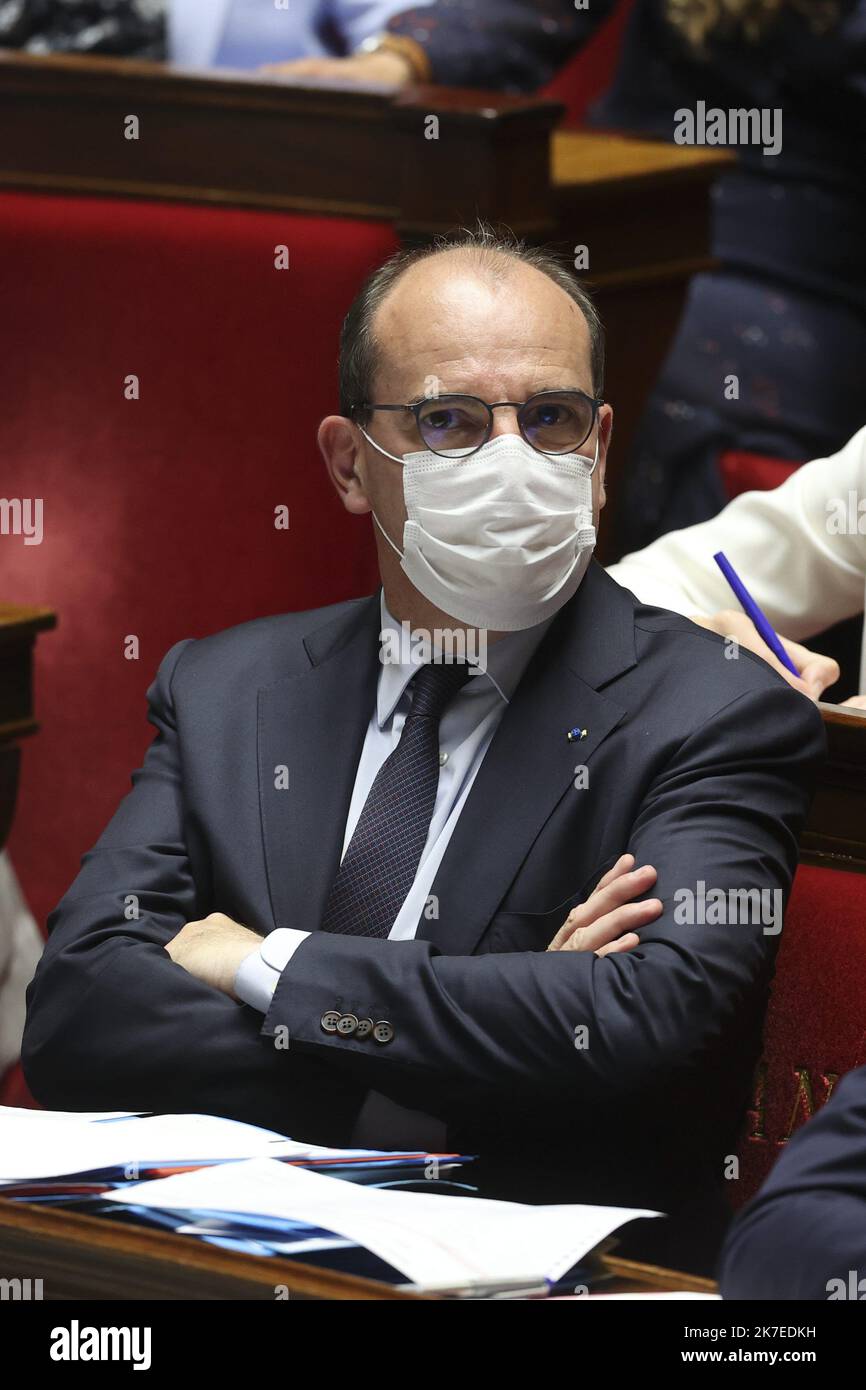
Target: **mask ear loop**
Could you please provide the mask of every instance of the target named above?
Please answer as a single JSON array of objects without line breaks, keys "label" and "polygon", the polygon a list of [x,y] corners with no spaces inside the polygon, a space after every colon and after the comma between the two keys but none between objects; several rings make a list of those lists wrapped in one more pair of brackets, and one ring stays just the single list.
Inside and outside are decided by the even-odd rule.
[{"label": "mask ear loop", "polygon": [[589,474],[590,479],[593,475],[597,466],[599,457],[599,450],[600,434],[597,434],[594,457],[593,460]]},{"label": "mask ear loop", "polygon": [[[390,453],[379,446],[367,433],[359,424],[357,427],[369,444],[379,452],[389,458],[402,465],[404,461],[403,459]],[[382,535],[401,560],[404,558],[403,553],[394,543],[389,536],[376,515],[375,511],[371,506],[371,511],[374,521]]]},{"label": "mask ear loop", "polygon": [[404,461],[402,457],[396,456],[379,446],[369,435],[364,428],[359,425],[357,427],[369,444],[382,454],[391,459],[399,464],[403,465]]}]

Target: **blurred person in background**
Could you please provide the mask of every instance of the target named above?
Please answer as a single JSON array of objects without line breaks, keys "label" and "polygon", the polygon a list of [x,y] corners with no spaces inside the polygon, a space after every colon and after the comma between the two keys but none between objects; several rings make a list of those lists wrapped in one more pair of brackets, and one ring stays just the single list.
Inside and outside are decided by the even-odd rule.
[{"label": "blurred person in background", "polygon": [[97,53],[146,59],[161,59],[164,55],[164,16],[166,0],[6,0],[0,6],[0,47],[21,49],[34,54],[63,53]]},{"label": "blurred person in background", "polygon": [[[866,0],[634,0],[612,85],[588,115],[592,126],[673,141],[680,112],[704,109],[778,111],[778,151],[765,155],[763,143],[735,147],[736,163],[716,184],[711,249],[719,268],[693,277],[679,330],[649,402],[628,463],[621,516],[623,546],[633,550],[672,528],[688,526],[714,515],[727,501],[717,465],[720,454],[732,448],[798,462],[834,453],[862,422],[863,367],[866,350],[866,259],[862,252],[866,186]],[[570,0],[439,0],[391,19],[382,40],[344,62],[311,59],[281,70],[300,75],[338,75],[405,83],[418,76],[435,83],[529,93],[547,84],[617,8],[616,0],[595,0],[582,11]],[[725,396],[731,378],[736,378],[736,398]]]},{"label": "blurred person in background", "polygon": [[281,8],[271,0],[168,0],[167,29],[167,52],[170,60],[182,66],[254,69],[265,64],[311,56],[338,57],[354,53],[371,36],[379,33],[389,20],[405,8],[405,0],[286,0]]},{"label": "blurred person in background", "polygon": [[352,54],[368,37],[379,32],[393,16],[406,7],[403,0],[229,0],[8,0],[0,5],[0,46],[19,48],[32,53],[91,53],[170,61],[184,67],[254,69],[264,64],[312,55],[336,57]]}]

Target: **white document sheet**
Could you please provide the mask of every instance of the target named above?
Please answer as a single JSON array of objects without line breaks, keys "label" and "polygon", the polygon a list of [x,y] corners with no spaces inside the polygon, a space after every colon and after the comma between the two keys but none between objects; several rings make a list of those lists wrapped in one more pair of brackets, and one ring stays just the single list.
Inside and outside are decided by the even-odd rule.
[{"label": "white document sheet", "polygon": [[17,1119],[23,1124],[36,1124],[41,1121],[47,1124],[67,1122],[82,1124],[110,1120],[130,1118],[150,1112],[128,1112],[124,1111],[92,1112],[59,1111],[51,1110],[37,1110],[30,1108],[0,1106],[0,1119],[10,1122]]},{"label": "white document sheet", "polygon": [[110,1199],[165,1210],[208,1210],[269,1216],[308,1222],[358,1242],[423,1287],[509,1279],[556,1279],[619,1227],[634,1218],[661,1214],[641,1209],[568,1205],[536,1206],[478,1198],[375,1189],[264,1159],[255,1159],[137,1184],[107,1195]]},{"label": "white document sheet", "polygon": [[0,1183],[57,1176],[111,1167],[124,1168],[134,1177],[136,1168],[156,1163],[211,1162],[259,1157],[322,1157],[356,1153],[298,1142],[265,1129],[216,1116],[193,1114],[172,1114],[136,1118],[69,1112],[36,1111],[0,1106]]}]

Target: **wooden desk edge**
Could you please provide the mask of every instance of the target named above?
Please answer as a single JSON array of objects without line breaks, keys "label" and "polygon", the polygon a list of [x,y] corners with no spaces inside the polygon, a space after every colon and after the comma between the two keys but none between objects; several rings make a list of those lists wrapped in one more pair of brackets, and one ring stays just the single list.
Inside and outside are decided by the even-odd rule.
[{"label": "wooden desk edge", "polygon": [[601,1262],[605,1270],[617,1279],[618,1291],[671,1292],[688,1292],[718,1294],[718,1285],[708,1278],[621,1258],[611,1254],[602,1256]]},{"label": "wooden desk edge", "polygon": [[57,624],[57,615],[53,610],[43,607],[14,605],[0,602],[0,640],[7,634],[17,630],[21,630],[35,632],[54,628]]},{"label": "wooden desk edge", "polygon": [[[104,1219],[29,1204],[21,1206],[0,1196],[0,1250],[4,1233],[15,1233],[26,1239],[34,1255],[61,1249],[68,1261],[70,1247],[92,1252],[96,1247],[123,1260],[148,1260],[153,1266],[166,1265],[166,1282],[170,1281],[170,1269],[177,1267],[265,1290],[284,1284],[290,1293],[325,1299],[350,1300],[376,1300],[445,1301],[437,1295],[407,1292],[383,1283],[276,1258],[265,1258],[220,1249],[178,1236],[131,1225],[107,1223]],[[607,1255],[601,1258],[604,1270],[616,1279],[618,1291],[717,1293],[717,1287],[710,1279]]]},{"label": "wooden desk edge", "polygon": [[32,1204],[20,1205],[0,1197],[0,1248],[4,1232],[19,1233],[35,1246],[62,1249],[68,1255],[70,1247],[91,1251],[96,1247],[123,1260],[149,1260],[152,1264],[166,1266],[166,1282],[170,1280],[170,1270],[177,1267],[265,1289],[285,1285],[290,1293],[343,1300],[440,1299],[435,1295],[408,1293],[376,1280],[365,1279],[275,1257],[265,1258],[225,1250],[171,1234]]}]

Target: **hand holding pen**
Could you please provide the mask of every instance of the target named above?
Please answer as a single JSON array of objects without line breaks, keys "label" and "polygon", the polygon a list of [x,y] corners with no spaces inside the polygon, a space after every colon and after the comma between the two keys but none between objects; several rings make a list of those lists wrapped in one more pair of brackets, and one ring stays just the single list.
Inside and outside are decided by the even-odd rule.
[{"label": "hand holding pen", "polygon": [[[694,622],[725,637],[733,638],[743,647],[764,659],[793,687],[814,700],[820,699],[824,691],[839,679],[839,666],[833,659],[811,650],[776,633],[723,553],[719,552],[714,558],[746,612],[728,608],[712,615],[690,614]],[[760,616],[760,626],[754,615]]]}]

